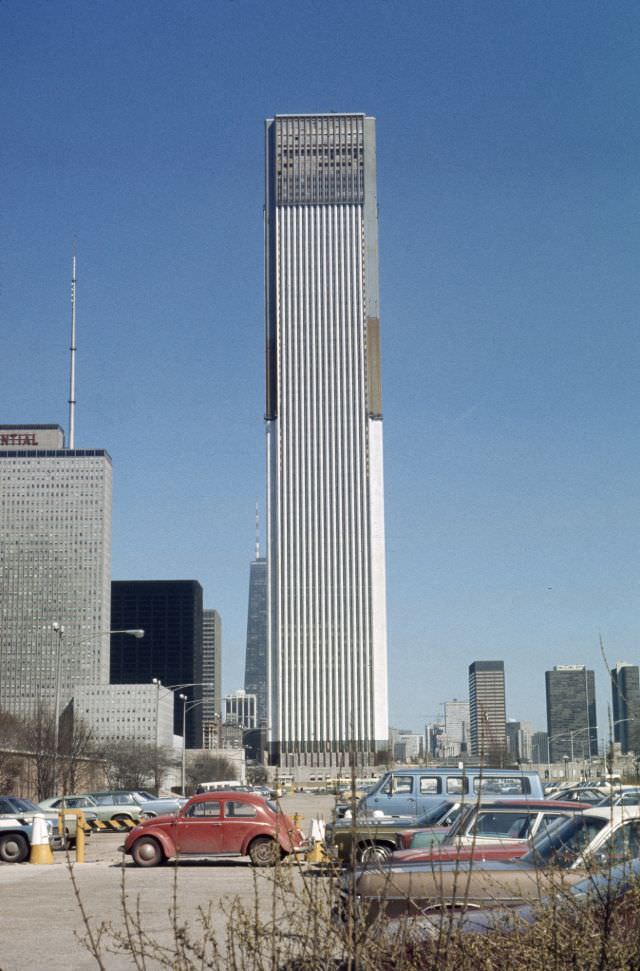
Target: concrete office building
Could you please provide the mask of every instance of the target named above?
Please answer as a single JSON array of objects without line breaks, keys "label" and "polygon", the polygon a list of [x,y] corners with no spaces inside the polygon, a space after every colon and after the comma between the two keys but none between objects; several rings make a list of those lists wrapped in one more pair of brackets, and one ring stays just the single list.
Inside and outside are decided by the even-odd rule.
[{"label": "concrete office building", "polygon": [[351,758],[362,765],[373,763],[375,750],[387,748],[388,724],[383,462],[378,282],[378,229],[376,175],[375,120],[362,114],[280,115],[266,121],[266,284],[268,567],[269,732],[271,761],[304,775],[305,769],[341,767]]},{"label": "concrete office building", "polygon": [[471,742],[471,754],[490,761],[500,761],[506,752],[506,715],[504,661],[475,661],[469,667],[469,695]]},{"label": "concrete office building", "polygon": [[202,657],[202,722],[203,736],[206,740],[211,734],[216,732],[221,716],[221,668],[222,646],[222,623],[220,615],[216,609],[203,609]]},{"label": "concrete office building", "polygon": [[640,755],[640,674],[639,667],[625,662],[618,662],[615,668],[611,670],[613,714],[613,725],[614,741],[620,744],[622,754],[633,752],[636,756]]},{"label": "concrete office building", "polygon": [[[175,687],[174,734],[182,735],[183,708],[177,694],[183,693],[191,700],[201,700],[203,676],[202,640],[203,634],[203,592],[200,583],[195,580],[128,580],[112,582],[112,622],[115,629],[145,629],[144,639],[135,640],[125,635],[111,635],[111,682],[115,684],[150,684],[155,677],[166,687]],[[199,748],[203,746],[202,705],[197,705],[188,710],[186,722],[186,740],[188,748]]]},{"label": "concrete office building", "polygon": [[260,558],[258,548],[256,548],[256,557],[250,566],[249,600],[248,607],[246,641],[244,689],[247,694],[253,694],[256,698],[256,716],[258,725],[267,725],[268,716],[267,693],[267,564],[266,559]]},{"label": "concrete office building", "polygon": [[111,458],[104,449],[65,449],[63,429],[57,425],[1,425],[0,430],[0,708],[21,717],[33,716],[43,705],[53,712],[58,678],[61,712],[79,685],[109,681],[109,661],[112,476]]},{"label": "concrete office building", "polygon": [[557,665],[550,671],[545,672],[548,739],[550,762],[561,762],[565,757],[572,761],[597,755],[597,732],[594,672],[583,665]]},{"label": "concrete office building", "polygon": [[99,744],[124,740],[156,745],[169,749],[174,748],[173,717],[174,699],[172,690],[151,684],[111,685],[107,684],[78,687],[74,697],[74,717],[80,719],[91,731],[92,742]]},{"label": "concrete office building", "polygon": [[225,721],[227,725],[235,725],[247,730],[252,730],[257,727],[256,704],[256,698],[255,694],[246,693],[243,689],[225,696]]}]

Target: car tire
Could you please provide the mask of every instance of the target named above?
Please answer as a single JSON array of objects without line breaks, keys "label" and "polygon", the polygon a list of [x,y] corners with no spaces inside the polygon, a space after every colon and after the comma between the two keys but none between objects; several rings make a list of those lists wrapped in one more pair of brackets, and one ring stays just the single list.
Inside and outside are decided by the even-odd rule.
[{"label": "car tire", "polygon": [[160,845],[157,840],[151,837],[140,837],[133,845],[131,852],[132,858],[137,865],[143,867],[151,867],[159,865],[164,861],[164,854]]},{"label": "car tire", "polygon": [[257,867],[265,867],[274,866],[279,860],[281,856],[279,844],[273,839],[266,837],[260,837],[253,840],[249,848],[249,856],[253,865]]},{"label": "car tire", "polygon": [[392,850],[386,845],[375,843],[370,843],[366,845],[358,847],[357,854],[357,862],[366,866],[378,865],[379,866],[384,865],[390,860]]},{"label": "car tire", "polygon": [[0,838],[0,861],[8,863],[20,863],[27,859],[29,852],[29,846],[26,838],[19,832],[14,834],[6,834]]}]

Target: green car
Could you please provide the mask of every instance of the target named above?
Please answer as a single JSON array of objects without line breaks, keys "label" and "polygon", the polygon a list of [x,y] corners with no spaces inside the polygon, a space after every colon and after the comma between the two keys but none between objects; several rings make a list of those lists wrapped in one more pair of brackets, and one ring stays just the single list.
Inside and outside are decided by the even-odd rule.
[{"label": "green car", "polygon": [[50,811],[61,809],[63,806],[70,809],[80,809],[100,822],[140,821],[140,807],[132,798],[130,802],[121,797],[110,794],[71,794],[64,796],[54,797],[43,801],[39,806]]}]

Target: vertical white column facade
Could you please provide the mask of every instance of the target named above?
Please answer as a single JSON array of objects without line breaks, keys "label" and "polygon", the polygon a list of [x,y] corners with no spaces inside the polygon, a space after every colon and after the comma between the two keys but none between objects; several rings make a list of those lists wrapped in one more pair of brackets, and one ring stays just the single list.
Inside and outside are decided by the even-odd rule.
[{"label": "vertical white column facade", "polygon": [[267,122],[267,194],[266,223],[269,676],[271,747],[282,764],[330,764],[351,750],[366,756],[387,743],[386,599],[377,286],[377,207],[375,195],[374,120],[361,115],[279,116]]}]

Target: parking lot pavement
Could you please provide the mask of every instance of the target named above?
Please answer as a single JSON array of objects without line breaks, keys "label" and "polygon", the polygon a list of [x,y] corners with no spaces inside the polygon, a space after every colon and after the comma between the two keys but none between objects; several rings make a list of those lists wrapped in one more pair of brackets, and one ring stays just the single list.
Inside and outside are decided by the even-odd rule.
[{"label": "parking lot pavement", "polygon": [[[197,928],[199,908],[212,909],[216,931],[222,935],[227,922],[224,910],[235,896],[248,905],[256,898],[256,886],[261,887],[267,915],[270,907],[270,870],[255,870],[246,859],[185,860],[174,866],[145,869],[134,866],[127,856],[124,868],[118,848],[124,842],[124,834],[93,834],[87,842],[86,862],[73,868],[80,898],[93,925],[108,922],[117,927],[123,927],[123,898],[132,913],[139,908],[145,930],[166,945],[172,941],[170,914],[176,877],[179,919],[188,921],[192,928]],[[0,971],[83,971],[97,968],[96,961],[77,939],[85,936],[85,929],[75,896],[64,853],[55,852],[53,865],[0,864]],[[334,800],[330,795],[315,796],[305,793],[283,797],[282,805],[287,814],[300,813],[302,829],[307,833],[313,818],[329,819]],[[105,963],[106,971],[123,971],[134,966],[129,956],[108,954]]]}]

